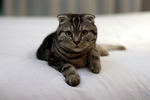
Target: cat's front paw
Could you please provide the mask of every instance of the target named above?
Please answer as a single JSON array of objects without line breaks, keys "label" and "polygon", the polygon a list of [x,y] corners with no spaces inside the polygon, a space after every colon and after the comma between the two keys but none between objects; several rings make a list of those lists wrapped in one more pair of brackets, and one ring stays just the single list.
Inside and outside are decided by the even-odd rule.
[{"label": "cat's front paw", "polygon": [[98,74],[100,71],[100,67],[97,67],[91,66],[89,69],[94,73]]},{"label": "cat's front paw", "polygon": [[71,86],[77,86],[80,82],[80,76],[77,74],[72,74],[67,76],[66,77],[66,83],[70,85]]},{"label": "cat's front paw", "polygon": [[101,70],[101,66],[100,62],[95,62],[91,63],[89,68],[91,71],[92,72],[98,74],[100,71]]}]

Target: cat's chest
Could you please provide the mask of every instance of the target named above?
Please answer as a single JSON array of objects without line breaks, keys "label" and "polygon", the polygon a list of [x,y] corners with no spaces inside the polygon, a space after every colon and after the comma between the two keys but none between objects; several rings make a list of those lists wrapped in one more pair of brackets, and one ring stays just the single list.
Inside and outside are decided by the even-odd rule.
[{"label": "cat's chest", "polygon": [[[76,68],[85,67],[88,65],[87,58],[88,56],[86,52],[81,53],[77,54],[72,53],[68,53],[59,48],[58,49],[54,47],[51,52],[54,56],[54,58],[57,62],[57,60],[60,59],[58,60],[66,63],[69,63],[75,66]],[[56,57],[57,59],[55,59]]]},{"label": "cat's chest", "polygon": [[85,55],[81,57],[76,59],[70,59],[68,60],[69,62],[70,63],[74,65],[74,66],[78,68],[82,67],[86,67],[87,65],[87,55]]}]

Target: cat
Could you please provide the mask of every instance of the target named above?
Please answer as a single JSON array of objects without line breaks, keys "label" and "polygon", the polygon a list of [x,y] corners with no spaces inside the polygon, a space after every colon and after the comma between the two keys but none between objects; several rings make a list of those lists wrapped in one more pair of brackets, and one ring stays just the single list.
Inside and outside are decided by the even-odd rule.
[{"label": "cat", "polygon": [[96,45],[97,35],[98,35],[96,26],[94,23],[95,16],[91,14],[74,14],[68,13],[66,14],[60,14],[57,16],[59,21],[59,25],[56,31],[47,36],[37,51],[37,57],[38,59],[47,61],[49,66],[53,67],[64,75],[66,83],[70,85],[71,86],[77,86],[80,82],[80,76],[76,73],[76,68],[84,67],[88,67],[90,71],[97,74],[99,73],[101,69],[101,65],[99,56],[107,56],[108,54],[107,50],[123,50],[126,48],[122,46],[104,45]]}]

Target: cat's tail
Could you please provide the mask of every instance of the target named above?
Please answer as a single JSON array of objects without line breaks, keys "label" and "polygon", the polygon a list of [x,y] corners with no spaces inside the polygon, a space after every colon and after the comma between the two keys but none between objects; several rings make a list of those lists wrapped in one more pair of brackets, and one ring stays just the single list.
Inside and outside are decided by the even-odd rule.
[{"label": "cat's tail", "polygon": [[98,45],[96,46],[100,49],[103,49],[108,51],[115,50],[126,50],[126,48],[124,46],[120,45],[109,45],[101,44],[103,45]]},{"label": "cat's tail", "polygon": [[107,56],[108,54],[107,50],[108,51],[115,50],[125,50],[127,49],[123,46],[119,45],[107,45],[103,44],[101,45],[97,44],[97,48],[98,50],[100,55],[103,56]]}]

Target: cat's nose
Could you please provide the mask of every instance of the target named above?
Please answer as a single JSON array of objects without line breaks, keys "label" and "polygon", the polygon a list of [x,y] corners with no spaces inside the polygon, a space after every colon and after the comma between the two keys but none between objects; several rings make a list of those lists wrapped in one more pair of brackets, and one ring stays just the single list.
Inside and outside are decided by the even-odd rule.
[{"label": "cat's nose", "polygon": [[74,41],[74,42],[77,46],[80,42],[81,41]]}]

